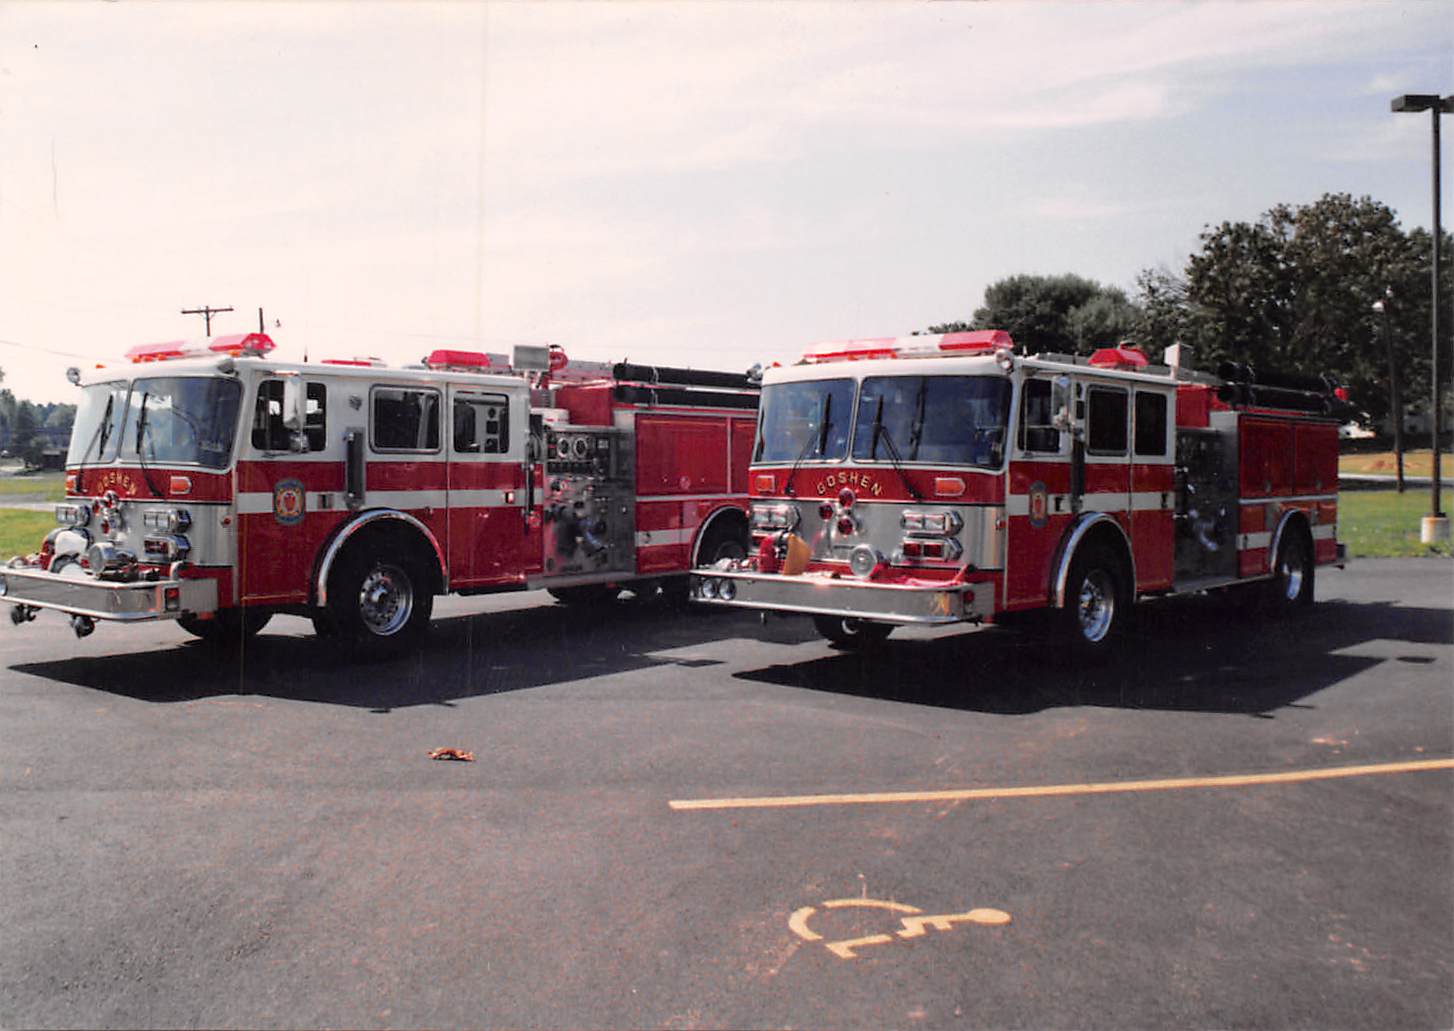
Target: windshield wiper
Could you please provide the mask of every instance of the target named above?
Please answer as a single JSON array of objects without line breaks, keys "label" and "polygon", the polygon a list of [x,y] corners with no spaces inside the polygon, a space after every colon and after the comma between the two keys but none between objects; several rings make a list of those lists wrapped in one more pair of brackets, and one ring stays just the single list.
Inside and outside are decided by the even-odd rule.
[{"label": "windshield wiper", "polygon": [[916,411],[908,442],[909,460],[917,459],[924,427],[925,408],[927,389],[927,378],[921,379],[916,399]]},{"label": "windshield wiper", "polygon": [[883,422],[884,395],[880,394],[877,401],[875,417],[872,430],[869,460],[876,460],[879,440],[886,444],[891,463],[905,488],[915,501],[922,501],[923,497],[910,481],[902,467],[902,459],[894,442]]},{"label": "windshield wiper", "polygon": [[147,466],[143,446],[147,424],[148,413],[147,402],[149,398],[149,392],[144,392],[141,401],[136,434],[136,447],[139,465],[144,479],[154,498],[160,498],[164,496],[156,487],[152,481],[150,471]]},{"label": "windshield wiper", "polygon": [[819,458],[824,457],[830,424],[832,393],[824,393],[819,431],[815,440],[812,436],[807,440],[795,460],[784,487],[784,493],[790,496],[794,496],[792,485],[799,468],[815,443]]},{"label": "windshield wiper", "polygon": [[111,417],[113,412],[116,395],[113,393],[108,396],[108,401],[102,418],[87,445],[79,457],[75,490],[78,495],[82,494],[82,483],[85,462],[99,441],[99,450],[103,453],[111,431]]}]

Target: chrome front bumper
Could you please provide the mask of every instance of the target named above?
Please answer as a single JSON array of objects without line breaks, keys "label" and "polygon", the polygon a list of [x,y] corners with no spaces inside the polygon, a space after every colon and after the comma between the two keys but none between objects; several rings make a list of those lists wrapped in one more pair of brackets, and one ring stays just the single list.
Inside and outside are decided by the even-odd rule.
[{"label": "chrome front bumper", "polygon": [[217,606],[217,582],[213,579],[164,580],[124,582],[98,580],[87,575],[75,576],[62,575],[31,568],[0,568],[0,601],[40,609],[52,609],[93,619],[133,622],[176,618],[185,614],[216,611]]},{"label": "chrome front bumper", "polygon": [[891,584],[813,573],[791,576],[740,571],[702,571],[691,576],[691,599],[701,603],[914,624],[948,624],[986,619],[993,611],[992,584]]}]

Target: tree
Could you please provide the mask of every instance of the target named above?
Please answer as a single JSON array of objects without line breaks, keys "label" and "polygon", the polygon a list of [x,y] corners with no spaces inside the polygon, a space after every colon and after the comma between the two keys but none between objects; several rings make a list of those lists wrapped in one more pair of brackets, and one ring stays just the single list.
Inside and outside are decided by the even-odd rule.
[{"label": "tree", "polygon": [[1017,274],[995,282],[986,289],[983,305],[974,311],[972,322],[951,322],[930,327],[929,332],[937,333],[976,329],[1004,329],[1028,352],[1088,353],[1095,348],[1112,345],[1130,335],[1140,314],[1124,291],[1072,274],[1054,276]]},{"label": "tree", "polygon": [[1369,197],[1329,194],[1308,205],[1276,205],[1254,222],[1225,222],[1202,231],[1200,250],[1189,258],[1183,277],[1162,269],[1143,271],[1137,282],[1143,332],[1161,347],[1178,340],[1194,346],[1198,366],[1210,369],[1226,358],[1276,368],[1323,372],[1348,385],[1358,406],[1377,418],[1388,412],[1388,360],[1372,303],[1393,294],[1388,304],[1397,362],[1410,397],[1428,397],[1429,236],[1421,230],[1404,233],[1393,210]]}]

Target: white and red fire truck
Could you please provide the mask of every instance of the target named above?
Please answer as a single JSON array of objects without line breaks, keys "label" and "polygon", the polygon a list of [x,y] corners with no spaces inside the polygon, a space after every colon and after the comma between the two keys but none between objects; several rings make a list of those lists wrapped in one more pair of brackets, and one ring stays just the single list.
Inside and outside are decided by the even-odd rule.
[{"label": "white and red fire truck", "polygon": [[1346,406],[1341,389],[1322,377],[1279,375],[1228,365],[1215,377],[1181,367],[1179,347],[1158,367],[1129,345],[1106,348],[1087,357],[1019,354],[1003,330],[851,341],[811,348],[799,363],[765,373],[750,477],[753,553],[693,574],[692,595],[704,603],[812,614],[821,634],[843,645],[882,640],[896,625],[1005,621],[1012,614],[1042,610],[1078,650],[1100,651],[1114,639],[1131,605],[1140,598],[1261,582],[1256,591],[1288,608],[1312,602],[1315,567],[1344,560],[1337,538],[1337,416]]},{"label": "white and red fire truck", "polygon": [[11,602],[16,624],[50,608],[67,614],[80,637],[102,620],[129,622],[170,619],[203,638],[234,639],[255,633],[277,612],[310,616],[317,630],[383,646],[406,643],[428,625],[434,596],[546,587],[564,603],[614,598],[622,587],[687,592],[686,571],[697,563],[746,553],[746,474],[759,390],[747,374],[568,361],[559,348],[516,348],[513,361],[502,355],[441,349],[414,368],[391,368],[371,359],[292,364],[271,360],[272,340],[260,333],[136,347],[126,362],[69,374],[83,391],[67,460],[66,498],[39,553],[0,570],[0,600]]}]

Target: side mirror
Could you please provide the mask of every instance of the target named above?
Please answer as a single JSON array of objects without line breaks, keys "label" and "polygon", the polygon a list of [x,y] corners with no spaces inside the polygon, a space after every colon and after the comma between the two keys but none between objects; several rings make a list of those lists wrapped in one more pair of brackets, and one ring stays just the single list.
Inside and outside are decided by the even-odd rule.
[{"label": "side mirror", "polygon": [[296,377],[291,377],[284,380],[282,412],[282,420],[284,428],[289,431],[290,449],[295,452],[305,452],[309,449],[305,432],[306,420],[306,394],[305,385],[302,380]]},{"label": "side mirror", "polygon": [[1074,396],[1070,378],[1062,375],[1053,379],[1051,393],[1052,423],[1057,430],[1074,432],[1075,422],[1073,414]]}]

